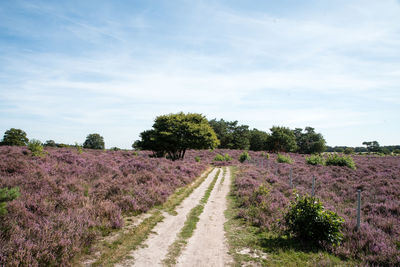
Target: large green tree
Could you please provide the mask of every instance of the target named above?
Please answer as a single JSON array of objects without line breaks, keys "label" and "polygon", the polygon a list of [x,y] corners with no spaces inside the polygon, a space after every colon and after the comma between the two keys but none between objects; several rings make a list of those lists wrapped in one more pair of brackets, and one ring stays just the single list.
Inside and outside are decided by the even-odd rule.
[{"label": "large green tree", "polygon": [[270,130],[271,132],[270,136],[268,137],[267,144],[267,149],[274,152],[292,152],[296,151],[297,148],[296,139],[294,132],[290,129],[286,127],[273,126]]},{"label": "large green tree", "polygon": [[207,119],[203,115],[195,113],[189,113],[187,114],[180,112],[181,113],[158,116],[153,125],[153,129],[145,131],[140,134],[141,140],[135,142],[133,145],[134,149],[152,150],[156,156],[161,157],[167,155],[171,160],[183,159],[187,149],[201,149],[214,148],[218,146],[219,141],[213,129],[209,124]]},{"label": "large green tree", "polygon": [[95,134],[90,134],[87,136],[85,141],[83,145],[84,148],[95,149],[104,149],[105,147],[104,139],[100,134],[94,133]]},{"label": "large green tree", "polygon": [[214,130],[220,142],[219,148],[234,149],[243,149],[241,150],[249,149],[250,145],[250,133],[248,125],[238,125],[238,121],[232,121],[232,122],[221,119],[218,121],[215,119],[209,121],[211,126]]},{"label": "large green tree", "polygon": [[269,137],[269,134],[263,131],[257,130],[258,129],[254,129],[250,131],[250,150],[257,151],[267,150],[267,141]]},{"label": "large green tree", "polygon": [[1,143],[2,145],[17,146],[26,146],[29,140],[27,137],[26,133],[23,130],[19,129],[11,128],[4,133],[4,135],[3,139]]},{"label": "large green tree", "polygon": [[326,142],[321,133],[316,133],[314,128],[310,127],[305,127],[305,131],[303,132],[302,128],[297,128],[293,131],[296,138],[296,141],[299,153],[310,154],[317,153],[321,153],[325,151],[326,147]]}]

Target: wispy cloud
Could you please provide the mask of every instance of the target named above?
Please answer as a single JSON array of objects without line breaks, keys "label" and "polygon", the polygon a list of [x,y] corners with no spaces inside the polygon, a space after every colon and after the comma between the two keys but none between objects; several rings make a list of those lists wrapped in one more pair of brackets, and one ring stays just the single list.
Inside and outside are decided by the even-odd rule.
[{"label": "wispy cloud", "polygon": [[[0,49],[4,51],[0,57],[0,111],[3,130],[9,128],[17,116],[22,129],[25,121],[33,119],[28,114],[40,122],[40,126],[29,125],[31,133],[39,134],[38,126],[50,129],[56,120],[58,125],[68,125],[72,134],[64,142],[78,141],[92,130],[101,131],[108,137],[108,146],[128,147],[145,127],[150,127],[155,116],[166,113],[181,111],[200,112],[208,116],[236,120],[264,130],[276,124],[294,127],[313,126],[320,129],[331,144],[360,145],[356,141],[369,126],[373,137],[383,143],[399,143],[392,135],[385,136],[374,130],[384,120],[398,119],[399,113],[400,55],[397,49],[400,44],[400,19],[396,15],[400,10],[398,3],[391,1],[374,2],[338,1],[337,5],[317,7],[301,14],[284,6],[288,14],[276,14],[254,7],[246,11],[219,3],[194,4],[182,1],[179,6],[163,3],[165,11],[155,8],[155,3],[126,10],[114,6],[108,10],[101,1],[91,15],[87,16],[87,6],[65,8],[48,2],[33,5],[29,2],[4,7],[1,14],[11,11],[0,25],[0,32],[7,33],[0,40]],[[346,136],[330,135],[338,128],[349,131]],[[50,134],[60,136],[56,129],[48,135],[39,138],[49,138]],[[400,130],[394,124],[387,131]],[[354,135],[349,144],[345,137],[349,135]],[[329,10],[323,17],[320,13],[321,9]]]}]

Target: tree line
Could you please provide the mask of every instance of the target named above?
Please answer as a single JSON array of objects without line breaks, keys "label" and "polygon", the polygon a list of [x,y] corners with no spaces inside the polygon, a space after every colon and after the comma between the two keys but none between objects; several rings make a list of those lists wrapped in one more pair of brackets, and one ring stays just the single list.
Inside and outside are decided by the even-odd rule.
[{"label": "tree line", "polygon": [[249,129],[249,125],[239,125],[238,121],[227,121],[220,119],[207,120],[202,114],[190,113],[186,114],[181,112],[181,113],[158,116],[153,125],[153,129],[147,130],[140,134],[140,140],[135,141],[132,147],[138,150],[149,150],[153,151],[155,157],[167,157],[174,160],[183,158],[187,149],[199,149],[216,148],[280,152],[319,153],[324,152],[326,142],[321,133],[316,133],[314,128],[308,126],[304,129],[298,128],[292,130],[286,127],[274,126],[270,129],[270,133],[256,129]]},{"label": "tree line", "polygon": [[[272,126],[268,132],[254,128],[250,129],[248,125],[242,125],[235,121],[227,121],[223,119],[215,119],[209,120],[200,113],[181,113],[163,115],[156,117],[152,129],[146,130],[140,133],[140,139],[135,141],[132,146],[135,150],[148,150],[153,151],[153,157],[167,157],[173,160],[183,159],[187,149],[211,149],[215,148],[279,152],[294,152],[308,154],[321,153],[325,151],[332,152],[344,152],[349,154],[355,152],[361,152],[400,153],[400,146],[391,146],[381,147],[377,141],[367,141],[362,143],[367,147],[329,147],[321,133],[317,133],[314,128],[310,127],[292,129],[281,126]],[[78,144],[72,145],[57,143],[53,140],[48,140],[43,144],[38,140],[29,140],[25,132],[20,129],[12,128],[6,131],[0,145],[15,145],[20,146],[29,145],[29,141],[36,145],[40,144],[49,147],[83,147]],[[105,149],[104,138],[99,134],[95,133],[87,135],[83,148],[96,149]],[[115,147],[111,150],[120,150]]]}]

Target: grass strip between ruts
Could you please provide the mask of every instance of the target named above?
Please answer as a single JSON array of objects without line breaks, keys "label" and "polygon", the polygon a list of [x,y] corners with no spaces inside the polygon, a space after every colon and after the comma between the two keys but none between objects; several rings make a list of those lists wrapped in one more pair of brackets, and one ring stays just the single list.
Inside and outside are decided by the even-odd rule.
[{"label": "grass strip between ruts", "polygon": [[156,225],[165,218],[160,211],[165,211],[171,214],[176,214],[175,208],[198,187],[202,184],[212,171],[215,168],[210,168],[199,178],[192,183],[179,189],[172,195],[168,199],[162,206],[154,209],[151,216],[143,220],[139,225],[135,227],[127,233],[122,232],[119,237],[110,244],[105,244],[100,251],[101,255],[95,262],[90,265],[95,266],[112,266],[126,258],[129,252],[137,248],[148,236]]},{"label": "grass strip between ruts", "polygon": [[185,245],[187,244],[187,240],[193,235],[195,229],[201,213],[203,212],[205,204],[206,204],[215,185],[219,176],[221,170],[219,169],[214,178],[212,182],[211,182],[199,204],[190,211],[185,222],[183,227],[178,235],[178,238],[174,242],[168,249],[168,252],[166,257],[163,261],[164,264],[168,266],[174,266]]}]

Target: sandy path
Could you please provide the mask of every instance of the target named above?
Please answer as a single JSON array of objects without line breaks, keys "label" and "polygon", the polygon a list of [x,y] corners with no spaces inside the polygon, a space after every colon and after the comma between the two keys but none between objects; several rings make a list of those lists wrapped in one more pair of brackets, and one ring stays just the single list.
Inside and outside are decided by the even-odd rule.
[{"label": "sandy path", "polygon": [[164,213],[165,219],[154,227],[153,231],[154,233],[150,234],[146,241],[144,242],[143,247],[131,252],[129,256],[133,257],[133,260],[128,260],[122,264],[118,264],[114,266],[162,266],[161,261],[167,254],[169,245],[173,243],[184,224],[186,217],[192,208],[195,207],[203,196],[209,185],[212,181],[217,171],[216,167],[208,176],[202,184],[191,193],[176,209],[177,215],[175,216]]},{"label": "sandy path", "polygon": [[187,247],[183,251],[177,262],[177,266],[226,266],[234,262],[228,254],[228,250],[225,239],[224,224],[226,220],[224,213],[227,207],[227,194],[229,193],[231,180],[229,169],[228,167],[224,183],[220,184],[220,180],[218,180],[202,213],[196,229],[192,237],[188,241]]}]

